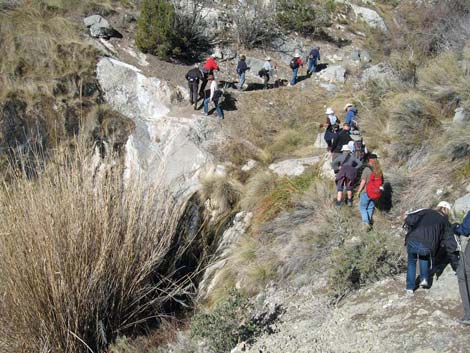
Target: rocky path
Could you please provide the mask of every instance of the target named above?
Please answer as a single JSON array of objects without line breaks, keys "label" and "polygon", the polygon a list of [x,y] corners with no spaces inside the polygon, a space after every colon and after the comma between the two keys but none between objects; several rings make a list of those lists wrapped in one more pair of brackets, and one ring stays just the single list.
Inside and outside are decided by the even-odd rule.
[{"label": "rocky path", "polygon": [[320,353],[408,352],[421,353],[434,353],[469,352],[467,337],[469,329],[461,326],[456,321],[462,314],[457,282],[454,272],[448,269],[434,284],[431,290],[417,290],[414,295],[409,296],[404,293],[404,276],[384,280],[357,292],[342,302],[336,307],[329,305],[325,295],[321,293],[322,279],[310,286],[304,287],[299,290],[287,289],[280,289],[266,293],[265,302],[278,303],[287,303],[285,307],[286,311],[276,325],[274,334],[263,336],[246,351],[253,353],[287,353],[291,352]]}]

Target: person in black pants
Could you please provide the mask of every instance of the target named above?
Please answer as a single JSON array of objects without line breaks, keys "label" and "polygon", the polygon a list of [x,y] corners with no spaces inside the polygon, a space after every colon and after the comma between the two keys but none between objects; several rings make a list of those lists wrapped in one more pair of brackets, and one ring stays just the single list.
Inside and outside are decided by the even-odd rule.
[{"label": "person in black pants", "polygon": [[[460,257],[460,262],[459,266],[457,270],[457,275],[459,287],[460,294],[464,309],[464,318],[458,322],[465,325],[470,325],[470,241],[467,241],[467,244],[463,253]],[[453,225],[453,229],[455,234],[461,236],[470,237],[470,211],[468,211],[461,224],[457,223]]]},{"label": "person in black pants", "polygon": [[202,81],[203,76],[198,64],[195,64],[193,68],[187,72],[186,77],[186,81],[187,79],[190,93],[190,99],[191,105],[194,105],[194,109],[197,109],[198,93],[199,83],[201,79]]}]

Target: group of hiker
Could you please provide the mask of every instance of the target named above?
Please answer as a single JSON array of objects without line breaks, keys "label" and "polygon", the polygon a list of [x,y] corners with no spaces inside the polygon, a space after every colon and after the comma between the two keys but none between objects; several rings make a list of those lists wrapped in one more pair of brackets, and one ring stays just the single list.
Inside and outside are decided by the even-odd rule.
[{"label": "group of hiker", "polygon": [[344,108],[345,117],[345,121],[340,129],[340,120],[335,114],[334,110],[330,107],[325,111],[326,116],[326,129],[324,137],[327,147],[332,159],[331,166],[335,174],[335,181],[337,193],[336,204],[340,208],[343,203],[344,190],[346,193],[346,197],[345,202],[348,207],[352,207],[353,203],[353,191],[357,188],[356,194],[359,201],[359,208],[362,220],[363,227],[370,231],[373,224],[373,215],[376,201],[381,197],[384,189],[382,171],[377,155],[369,152],[366,147],[361,136],[357,119],[357,110],[352,103],[347,103]]},{"label": "group of hiker", "polygon": [[[219,89],[217,81],[215,78],[215,71],[221,71],[216,61],[216,55],[212,54],[203,65],[197,64],[187,72],[186,77],[188,83],[190,94],[190,103],[197,111],[199,98],[203,100],[203,109],[204,115],[209,115],[209,104],[213,103],[219,119],[224,119],[224,114],[220,103],[220,99],[223,95],[223,91]],[[273,75],[276,68],[273,64],[271,57],[267,56],[263,65],[258,74],[263,80],[263,88],[267,90],[270,79]],[[246,64],[246,55],[240,55],[239,61],[236,68],[236,72],[239,78],[237,87],[240,91],[243,90],[246,78],[246,72],[251,68]],[[300,53],[296,52],[290,63],[290,67],[292,71],[292,77],[288,86],[292,86],[297,83],[297,79],[300,67],[303,67],[303,62]],[[317,66],[320,59],[320,47],[314,47],[311,51],[308,57],[308,65],[307,74],[308,76],[317,71]],[[210,84],[208,90],[206,87],[208,83]]]},{"label": "group of hiker", "polygon": [[[418,288],[431,288],[434,276],[438,279],[449,263],[457,275],[461,299],[464,307],[464,318],[458,321],[465,325],[470,325],[470,240],[465,251],[462,255],[459,236],[470,237],[470,211],[466,214],[461,224],[455,223],[451,225],[449,218],[452,212],[452,207],[447,201],[441,201],[435,209],[423,209],[407,212],[404,217],[404,227],[407,231],[405,241],[408,257],[406,283],[405,292],[412,295]],[[343,194],[346,190],[346,205],[352,208],[353,198],[353,191],[357,186],[357,193],[359,200],[359,207],[363,224],[366,229],[370,230],[373,224],[372,218],[376,202],[382,197],[384,189],[383,176],[377,155],[369,152],[365,146],[359,130],[357,110],[353,104],[349,103],[344,107],[345,121],[341,129],[339,119],[335,114],[332,108],[326,108],[326,125],[325,140],[332,159],[331,166],[335,173],[335,180],[337,193],[336,206],[341,207],[343,200]],[[417,262],[419,262],[419,276],[416,276]]]}]

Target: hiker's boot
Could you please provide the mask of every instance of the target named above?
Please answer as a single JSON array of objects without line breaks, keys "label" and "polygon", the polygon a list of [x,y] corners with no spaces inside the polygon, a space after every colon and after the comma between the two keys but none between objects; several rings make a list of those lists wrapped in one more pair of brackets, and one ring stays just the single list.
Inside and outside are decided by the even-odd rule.
[{"label": "hiker's boot", "polygon": [[352,199],[347,199],[347,205],[348,207],[352,207]]},{"label": "hiker's boot", "polygon": [[463,318],[465,319],[458,320],[459,323],[463,325],[470,326],[470,319]]},{"label": "hiker's boot", "polygon": [[336,201],[336,205],[337,207],[341,207],[342,203],[342,201]]},{"label": "hiker's boot", "polygon": [[426,279],[422,279],[424,280],[421,280],[419,286],[422,288],[427,289],[429,288],[428,281]]}]

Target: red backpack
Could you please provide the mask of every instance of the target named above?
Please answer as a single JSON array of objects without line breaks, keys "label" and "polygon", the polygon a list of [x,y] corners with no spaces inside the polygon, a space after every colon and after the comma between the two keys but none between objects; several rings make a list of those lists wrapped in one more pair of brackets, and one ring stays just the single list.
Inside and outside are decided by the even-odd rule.
[{"label": "red backpack", "polygon": [[382,189],[383,181],[382,175],[376,175],[372,172],[366,185],[366,192],[369,198],[373,200],[377,200],[381,197],[382,193]]}]

